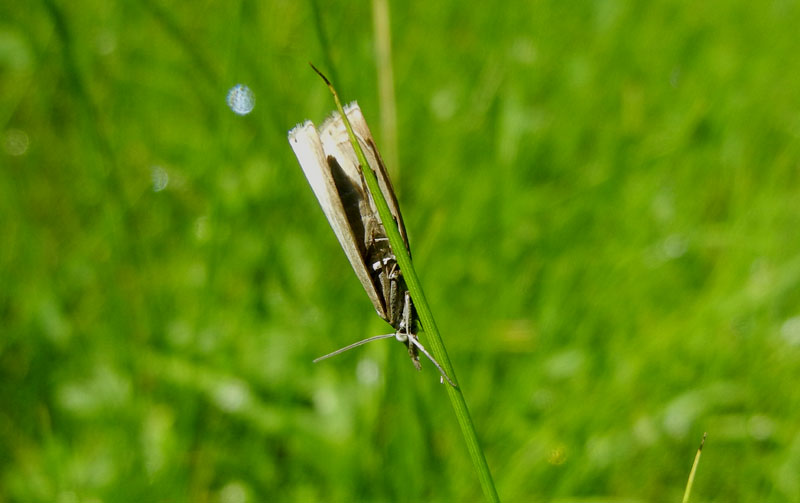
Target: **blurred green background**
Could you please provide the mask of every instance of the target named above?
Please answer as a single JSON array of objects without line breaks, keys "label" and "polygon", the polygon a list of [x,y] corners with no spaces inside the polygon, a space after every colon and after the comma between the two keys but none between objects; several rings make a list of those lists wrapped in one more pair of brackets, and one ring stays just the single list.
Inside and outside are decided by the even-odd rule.
[{"label": "blurred green background", "polygon": [[[385,330],[342,253],[286,141],[287,130],[307,118],[319,122],[334,108],[330,95],[307,61],[330,73],[345,100],[358,99],[381,146],[372,6],[366,2],[206,2],[41,0],[0,5],[0,501],[43,502],[482,501],[480,489],[437,372],[428,364],[417,374],[400,344],[385,340],[315,365],[312,358]],[[462,385],[501,496],[505,501],[636,502],[679,501],[700,437],[709,433],[691,501],[800,501],[800,6],[797,1],[609,2],[398,2],[390,5],[400,162],[392,166],[417,268]],[[226,92],[238,82],[250,86],[257,100],[253,113],[239,117],[226,106]]]}]

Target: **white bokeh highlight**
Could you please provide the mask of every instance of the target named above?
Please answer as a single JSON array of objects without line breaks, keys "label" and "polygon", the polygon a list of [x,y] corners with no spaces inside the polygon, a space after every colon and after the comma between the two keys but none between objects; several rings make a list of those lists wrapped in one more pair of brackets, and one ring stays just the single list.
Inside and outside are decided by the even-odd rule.
[{"label": "white bokeh highlight", "polygon": [[250,113],[253,109],[255,105],[255,98],[253,93],[247,85],[239,84],[230,89],[227,95],[227,103],[233,112],[239,115],[245,115]]}]

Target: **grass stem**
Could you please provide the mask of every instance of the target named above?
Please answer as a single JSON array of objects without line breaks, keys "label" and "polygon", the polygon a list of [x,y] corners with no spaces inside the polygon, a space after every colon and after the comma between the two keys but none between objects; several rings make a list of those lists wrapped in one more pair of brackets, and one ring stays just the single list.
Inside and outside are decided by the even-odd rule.
[{"label": "grass stem", "polygon": [[390,14],[388,0],[373,0],[373,21],[375,40],[375,50],[380,110],[380,124],[382,140],[382,156],[396,179],[399,174],[400,167],[398,155],[397,118],[393,71],[391,45]]},{"label": "grass stem", "polygon": [[681,503],[688,503],[692,488],[695,476],[702,450],[708,433],[704,433],[699,447],[696,454],[690,473],[685,490],[683,499]]},{"label": "grass stem", "polygon": [[429,338],[430,345],[434,355],[455,384],[446,388],[469,452],[478,475],[481,486],[487,501],[495,503],[500,501],[484,454],[477,437],[462,390],[458,383],[457,377],[449,358],[417,275],[398,228],[372,169],[363,169],[369,166],[364,153],[355,135],[335,89],[328,79],[312,64],[312,68],[323,78],[332,93],[361,166],[365,181],[375,202],[397,262],[404,277],[418,314],[424,331]]}]

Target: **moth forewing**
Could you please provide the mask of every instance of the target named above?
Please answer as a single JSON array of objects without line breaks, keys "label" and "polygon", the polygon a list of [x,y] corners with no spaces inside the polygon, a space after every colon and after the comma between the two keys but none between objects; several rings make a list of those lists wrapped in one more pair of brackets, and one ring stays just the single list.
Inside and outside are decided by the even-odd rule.
[{"label": "moth forewing", "polygon": [[385,318],[386,314],[384,305],[364,260],[363,236],[356,236],[343,205],[340,192],[333,177],[330,164],[317,130],[312,122],[308,121],[297,126],[289,132],[289,142],[318,201],[352,267],[379,315]]},{"label": "moth forewing", "polygon": [[[343,107],[356,136],[363,150],[370,167],[376,175],[381,191],[398,226],[401,235],[408,250],[408,240],[398,202],[392,185],[373,137],[359,106],[355,101]],[[358,169],[358,160],[351,144],[344,124],[338,113],[334,113],[332,117],[327,119],[320,128],[323,144],[326,152],[335,150],[348,158],[354,168]],[[370,203],[377,219],[378,212],[374,202],[370,197]]]}]

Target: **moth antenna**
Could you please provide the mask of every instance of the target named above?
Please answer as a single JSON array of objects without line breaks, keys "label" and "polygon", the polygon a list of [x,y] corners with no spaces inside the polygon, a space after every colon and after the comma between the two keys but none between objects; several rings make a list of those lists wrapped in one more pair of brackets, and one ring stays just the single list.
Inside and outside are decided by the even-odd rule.
[{"label": "moth antenna", "polygon": [[320,361],[337,355],[354,348],[367,343],[377,340],[393,337],[395,337],[395,334],[383,334],[381,335],[373,336],[346,346],[326,355],[317,358],[312,361],[316,363]]},{"label": "moth antenna", "polygon": [[442,377],[447,380],[448,383],[455,388],[456,384],[452,381],[440,365],[435,359],[424,347],[415,337],[412,336],[407,339],[421,350],[426,357],[434,364],[439,371]]}]

